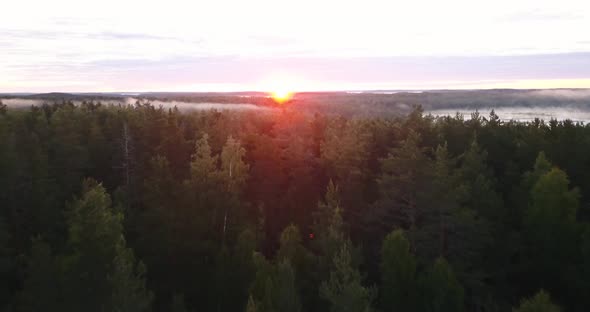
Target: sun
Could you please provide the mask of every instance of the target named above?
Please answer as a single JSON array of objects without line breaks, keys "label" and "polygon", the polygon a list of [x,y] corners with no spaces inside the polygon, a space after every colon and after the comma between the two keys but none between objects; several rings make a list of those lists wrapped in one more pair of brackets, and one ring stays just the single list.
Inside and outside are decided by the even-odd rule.
[{"label": "sun", "polygon": [[290,91],[286,89],[275,89],[275,90],[271,92],[271,96],[277,103],[282,104],[288,101],[293,97],[294,93],[293,91]]}]

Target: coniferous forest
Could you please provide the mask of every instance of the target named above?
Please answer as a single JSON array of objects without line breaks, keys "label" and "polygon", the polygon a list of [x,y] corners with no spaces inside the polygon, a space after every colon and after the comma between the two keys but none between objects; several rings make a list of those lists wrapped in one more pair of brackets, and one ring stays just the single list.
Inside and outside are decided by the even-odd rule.
[{"label": "coniferous forest", "polygon": [[134,105],[102,105],[94,101],[76,105],[67,102],[15,110],[0,106],[0,311],[237,311],[258,312],[483,311],[587,311],[590,301],[590,129],[585,124],[555,120],[527,122],[501,121],[495,113],[433,118],[417,107],[408,115],[359,117],[303,112],[289,108],[258,111],[182,111],[138,103]]}]

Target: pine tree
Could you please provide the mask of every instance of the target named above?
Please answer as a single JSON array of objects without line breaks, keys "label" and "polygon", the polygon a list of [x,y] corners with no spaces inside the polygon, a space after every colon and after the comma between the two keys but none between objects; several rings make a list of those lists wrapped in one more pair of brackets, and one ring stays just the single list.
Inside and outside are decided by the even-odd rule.
[{"label": "pine tree", "polygon": [[221,271],[222,275],[220,280],[219,291],[223,293],[223,302],[221,302],[221,311],[235,310],[239,310],[243,309],[244,304],[248,298],[248,289],[255,275],[256,271],[255,265],[253,262],[253,254],[256,249],[256,243],[255,234],[249,228],[245,228],[238,236],[235,244],[223,260]]},{"label": "pine tree", "polygon": [[72,193],[61,189],[52,173],[53,169],[56,165],[51,156],[55,147],[50,147],[52,139],[50,126],[46,117],[40,109],[31,108],[30,112],[13,125],[14,137],[8,137],[8,146],[0,152],[9,157],[2,160],[12,160],[12,167],[10,162],[0,165],[2,172],[0,179],[7,178],[13,178],[5,192],[7,198],[11,199],[6,207],[19,212],[13,215],[11,219],[7,220],[14,229],[13,238],[18,246],[24,246],[23,253],[29,248],[31,238],[41,234],[48,242],[53,243],[61,242],[61,236],[65,226],[63,221],[62,202],[58,204],[57,198],[65,200],[65,193],[69,197]]},{"label": "pine tree", "polygon": [[146,288],[145,277],[146,270],[145,265],[141,262],[137,262],[132,250],[128,248],[120,250],[114,260],[113,271],[109,278],[112,288],[112,300],[111,304],[113,311],[130,312],[137,312],[150,311],[153,298],[153,294]]},{"label": "pine tree", "polygon": [[170,170],[169,163],[165,157],[157,155],[150,159],[146,176],[143,185],[142,199],[144,208],[137,213],[138,225],[137,232],[139,246],[146,259],[151,261],[153,257],[158,257],[162,253],[175,247],[177,237],[173,237],[173,228],[177,225],[178,217],[172,208],[178,196],[178,185],[175,181]]},{"label": "pine tree", "polygon": [[[590,224],[584,223],[581,237],[580,250],[581,258],[578,264],[577,272],[579,272],[581,277],[580,278],[581,282],[579,286],[579,290],[578,294],[585,294],[590,292],[590,266],[587,264],[590,263]],[[582,304],[586,307],[590,302],[590,297],[586,297]]]},{"label": "pine tree", "polygon": [[[312,246],[317,256],[318,266],[315,278],[317,284],[321,281],[329,280],[331,272],[335,270],[334,266],[335,264],[334,259],[340,254],[342,246],[346,244],[346,251],[349,257],[352,267],[356,268],[360,260],[360,250],[355,249],[352,244],[346,231],[342,215],[342,210],[340,206],[339,193],[339,188],[331,180],[328,185],[324,201],[318,204],[318,210],[314,215],[314,237]],[[319,302],[314,305],[322,305],[326,302]],[[324,301],[327,298],[323,297]]]},{"label": "pine tree", "polygon": [[195,148],[190,165],[190,180],[185,183],[187,188],[186,192],[187,196],[186,201],[189,209],[181,214],[184,223],[183,228],[187,235],[204,236],[210,239],[216,239],[221,236],[222,219],[228,196],[223,184],[222,176],[218,168],[219,156],[212,154],[211,148],[208,141],[208,135],[204,134],[195,144]]},{"label": "pine tree", "polygon": [[221,154],[221,174],[223,178],[225,186],[225,189],[230,200],[225,206],[223,214],[222,241],[225,242],[229,226],[234,222],[228,218],[231,218],[234,212],[238,214],[239,210],[236,206],[240,203],[239,199],[248,176],[249,167],[244,161],[246,151],[237,140],[230,136],[223,148]]},{"label": "pine tree", "polygon": [[195,151],[192,156],[190,165],[191,171],[191,179],[194,183],[198,183],[202,184],[206,183],[206,179],[209,179],[216,171],[217,167],[218,157],[213,155],[212,154],[210,146],[208,142],[208,135],[204,134],[200,139],[196,141],[195,146]]},{"label": "pine tree", "polygon": [[381,175],[378,179],[380,197],[374,206],[370,217],[370,226],[375,238],[384,236],[394,227],[405,228],[412,247],[415,247],[417,230],[425,208],[429,202],[426,195],[429,194],[431,178],[429,176],[431,163],[425,154],[424,148],[420,145],[421,141],[420,135],[411,129],[409,134],[399,147],[392,149],[387,158],[381,160]]},{"label": "pine tree", "polygon": [[536,158],[534,166],[532,171],[525,173],[523,180],[523,183],[527,189],[527,192],[530,192],[530,190],[539,179],[542,176],[547,173],[552,169],[552,165],[547,159],[545,153],[541,151]]},{"label": "pine tree", "polygon": [[456,247],[455,244],[460,240],[456,240],[458,221],[457,215],[460,211],[458,202],[457,181],[457,176],[454,171],[455,160],[449,156],[446,143],[443,145],[439,145],[434,152],[435,157],[432,167],[430,183],[424,185],[426,194],[421,194],[429,198],[424,204],[421,210],[422,211],[419,225],[419,230],[416,234],[416,239],[414,248],[417,256],[429,262],[441,256],[445,257]]},{"label": "pine tree", "polygon": [[316,241],[321,241],[328,238],[328,229],[333,222],[333,218],[341,218],[335,216],[335,212],[341,210],[340,206],[339,193],[339,189],[331,179],[327,186],[326,192],[324,200],[319,202],[317,211],[314,214],[314,227],[313,225],[314,236],[317,237]]},{"label": "pine tree", "polygon": [[527,280],[531,282],[531,286],[543,287],[552,290],[564,290],[572,287],[565,277],[563,271],[568,272],[573,260],[577,254],[577,243],[578,239],[576,218],[580,197],[578,189],[570,189],[568,176],[561,169],[554,168],[538,178],[531,190],[531,201],[524,218],[524,230],[526,249],[525,265],[530,273]]},{"label": "pine tree", "polygon": [[536,182],[531,191],[531,205],[528,210],[526,217],[530,225],[540,222],[560,221],[575,222],[580,197],[578,189],[569,189],[569,180],[564,171],[554,168],[540,177]]},{"label": "pine tree", "polygon": [[226,182],[227,191],[239,194],[244,186],[248,175],[249,166],[244,161],[246,151],[237,140],[230,136],[223,148],[221,154],[221,169]]},{"label": "pine tree", "polygon": [[278,263],[276,280],[274,284],[276,293],[274,302],[275,304],[276,311],[289,312],[301,312],[301,303],[295,281],[295,273],[291,265],[288,260],[284,260]]},{"label": "pine tree", "polygon": [[169,109],[167,114],[165,123],[161,133],[162,137],[161,143],[158,147],[158,153],[165,156],[170,163],[171,172],[176,179],[181,179],[186,177],[186,166],[189,156],[189,147],[184,137],[183,130],[179,121],[180,117],[180,112],[175,106],[173,109]]},{"label": "pine tree", "polygon": [[338,187],[330,180],[327,189],[324,201],[318,204],[318,210],[314,215],[314,227],[313,225],[314,237],[313,246],[319,257],[319,266],[321,274],[327,274],[335,256],[339,251],[340,246],[345,243],[344,224],[342,217],[342,211],[340,205]]},{"label": "pine tree", "polygon": [[295,225],[291,224],[282,231],[280,238],[280,247],[277,253],[277,259],[281,260],[287,260],[293,263],[301,250],[302,247],[301,242],[302,244],[301,234],[298,227]]},{"label": "pine tree", "polygon": [[[230,136],[222,149],[220,168],[213,172],[209,172],[208,184],[205,190],[211,193],[208,204],[214,208],[215,225],[219,227],[219,241],[214,243],[220,244],[217,253],[215,284],[216,282],[217,304],[217,310],[236,310],[229,305],[238,303],[242,309],[247,293],[238,286],[244,287],[247,283],[246,279],[250,272],[248,266],[250,254],[239,257],[233,256],[230,241],[234,241],[242,229],[246,226],[243,216],[244,211],[240,208],[242,204],[240,198],[248,174],[249,166],[244,162],[245,150],[238,141]],[[208,145],[205,141],[201,161],[208,164],[206,168],[211,171],[213,156],[208,157]],[[254,235],[248,235],[249,247],[254,247]],[[249,230],[247,234],[253,234]],[[242,260],[241,264],[238,260]]]},{"label": "pine tree", "polygon": [[50,151],[53,173],[59,186],[61,198],[65,201],[69,196],[78,192],[80,184],[84,177],[85,169],[89,167],[89,153],[84,130],[90,115],[84,113],[72,104],[68,103],[67,105],[60,106],[51,117],[49,124],[52,134],[52,140],[50,146]]},{"label": "pine tree", "polygon": [[[505,249],[510,245],[505,243],[509,233],[506,223],[506,214],[501,196],[495,191],[495,181],[493,172],[487,163],[487,153],[479,144],[475,136],[469,146],[460,158],[461,164],[457,171],[457,177],[460,181],[457,191],[458,210],[454,213],[454,230],[451,234],[448,253],[445,257],[452,265],[459,279],[467,289],[466,300],[469,306],[480,308],[489,295],[489,290],[485,282],[488,277],[486,273],[492,270],[503,270],[492,263],[507,261]],[[487,268],[488,264],[494,268]]]},{"label": "pine tree", "polygon": [[307,250],[303,244],[301,234],[298,227],[294,225],[290,225],[281,233],[280,242],[280,247],[276,255],[277,262],[287,261],[291,264],[295,273],[297,290],[302,300],[302,306],[304,310],[308,310],[314,307],[316,304],[318,278],[317,274],[314,270],[316,264],[315,259],[311,253]]},{"label": "pine tree", "polygon": [[180,294],[176,294],[173,296],[172,303],[170,309],[171,312],[188,312],[188,310],[186,307],[185,302],[184,295]]},{"label": "pine tree", "polygon": [[493,178],[493,173],[487,165],[487,152],[480,147],[475,137],[468,150],[462,155],[462,162],[458,174],[463,182],[459,200],[462,206],[472,209],[479,215],[490,221],[500,222],[504,216],[502,209],[502,200],[495,190],[495,182]]},{"label": "pine tree", "polygon": [[416,275],[416,261],[410,250],[410,246],[408,241],[405,237],[403,231],[398,229],[392,232],[385,237],[382,248],[381,269],[381,289],[380,294],[382,306],[384,311],[415,311],[417,302]]},{"label": "pine tree", "polygon": [[88,153],[88,162],[93,165],[88,174],[93,177],[102,181],[109,180],[112,167],[111,160],[114,150],[111,150],[111,146],[106,137],[103,129],[104,127],[96,117],[94,117],[88,122],[90,123],[88,132],[85,137]]},{"label": "pine tree", "polygon": [[141,263],[136,261],[131,250],[126,245],[123,234],[122,222],[123,218],[122,214],[113,210],[109,196],[101,185],[92,180],[85,180],[82,197],[70,205],[67,215],[69,237],[67,247],[68,253],[60,257],[60,262],[63,269],[64,283],[64,292],[69,294],[66,303],[67,309],[95,311],[106,309],[114,311],[149,311],[153,295],[145,289],[145,281],[143,276],[145,269]]},{"label": "pine tree", "polygon": [[521,227],[523,218],[530,203],[530,194],[532,189],[541,176],[543,176],[551,170],[553,166],[546,157],[545,153],[542,150],[537,156],[532,170],[525,172],[523,175],[515,195],[516,196],[515,200],[518,210],[514,219],[518,220],[514,223]]},{"label": "pine tree", "polygon": [[540,290],[536,295],[531,298],[525,299],[522,300],[519,307],[512,310],[514,312],[560,312],[561,308],[553,303],[548,293],[547,294],[544,290]]},{"label": "pine tree", "polygon": [[308,270],[313,260],[312,256],[303,244],[301,234],[298,227],[292,224],[285,228],[281,234],[280,241],[280,246],[275,257],[279,262],[281,261],[288,260],[291,264],[299,276],[302,275],[309,274]]},{"label": "pine tree", "polygon": [[296,284],[296,273],[288,260],[283,260],[278,263],[270,263],[260,254],[255,254],[254,259],[257,269],[256,277],[252,286],[248,307],[252,309],[254,307],[259,311],[267,312],[282,311],[291,311],[296,312],[301,311],[301,303]]},{"label": "pine tree", "polygon": [[425,312],[458,312],[463,311],[464,305],[464,290],[457,280],[448,262],[443,258],[438,258],[435,262],[431,269],[423,274],[420,280],[421,293],[423,297],[421,298],[422,308],[421,310]]},{"label": "pine tree", "polygon": [[250,294],[248,301],[246,309],[246,312],[258,312],[260,311],[256,302]]},{"label": "pine tree", "polygon": [[15,275],[15,258],[13,249],[11,246],[11,234],[2,216],[0,216],[0,310],[8,309],[9,305],[13,300],[13,288],[11,284],[16,280]]},{"label": "pine tree", "polygon": [[26,275],[21,292],[19,295],[19,310],[32,312],[45,310],[50,311],[57,311],[64,310],[63,298],[61,290],[63,287],[62,275],[57,260],[53,254],[50,246],[44,242],[39,238],[35,238],[32,243],[31,254],[27,262],[26,271]]},{"label": "pine tree", "polygon": [[371,306],[374,296],[374,292],[361,284],[361,276],[359,271],[353,266],[349,242],[341,245],[340,249],[333,260],[333,268],[330,274],[329,280],[323,282],[320,288],[320,295],[330,303],[330,311],[335,312],[369,312],[373,310]]},{"label": "pine tree", "polygon": [[255,277],[250,287],[250,292],[249,296],[253,299],[253,303],[255,303],[259,311],[269,311],[272,307],[272,279],[274,267],[265,257],[265,256],[258,252],[254,252],[252,256],[254,265],[256,269]]},{"label": "pine tree", "polygon": [[329,177],[334,180],[342,189],[342,200],[347,208],[346,217],[356,218],[359,211],[351,211],[354,209],[358,209],[362,204],[365,197],[363,186],[369,175],[368,161],[369,161],[371,137],[368,129],[363,122],[340,118],[332,121],[326,128],[323,140],[321,144],[321,158],[325,165]]}]

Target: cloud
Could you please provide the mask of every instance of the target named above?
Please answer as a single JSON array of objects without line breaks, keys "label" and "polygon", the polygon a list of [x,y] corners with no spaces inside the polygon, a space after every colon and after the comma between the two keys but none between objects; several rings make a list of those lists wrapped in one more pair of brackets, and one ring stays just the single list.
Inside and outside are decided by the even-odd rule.
[{"label": "cloud", "polygon": [[382,57],[332,58],[310,57],[282,58],[252,58],[236,56],[192,57],[173,57],[161,59],[138,58],[124,59],[114,59],[108,58],[78,63],[57,62],[40,65],[23,64],[10,66],[10,71],[25,73],[20,79],[12,79],[13,84],[36,84],[42,86],[51,81],[76,81],[66,89],[70,91],[159,91],[174,90],[178,91],[205,90],[207,86],[219,90],[257,90],[282,81],[294,88],[307,89],[318,89],[439,88],[474,88],[490,86],[501,87],[534,87],[534,81],[547,80],[541,87],[551,87],[551,80],[556,85],[562,86],[577,79],[590,79],[590,53],[569,53],[561,54],[518,56],[440,57]]},{"label": "cloud", "polygon": [[146,40],[165,41],[185,41],[181,38],[177,38],[169,36],[162,36],[143,33],[134,33],[110,31],[86,32],[79,31],[57,30],[42,30],[20,29],[6,29],[0,30],[0,34],[5,42],[11,41],[12,42],[20,40],[39,40],[72,39],[83,39],[104,40],[108,41],[113,40],[125,40],[142,41]]},{"label": "cloud", "polygon": [[528,9],[530,10],[525,10],[508,14],[497,19],[500,22],[511,22],[524,23],[533,21],[550,22],[555,22],[566,21],[571,22],[580,19],[584,19],[584,15],[578,12],[566,10],[550,10],[532,9]]},{"label": "cloud", "polygon": [[11,4],[9,13],[0,18],[0,89],[44,87],[54,81],[56,88],[69,88],[67,82],[82,82],[97,89],[162,89],[199,84],[223,84],[250,86],[270,77],[291,76],[295,80],[340,84],[376,84],[405,82],[462,81],[537,79],[588,79],[590,32],[580,31],[590,28],[590,7],[585,0],[568,0],[541,2],[537,0],[500,0],[484,2],[467,0],[435,1],[431,0],[399,1],[373,0],[358,1],[324,0],[301,0],[294,2],[263,0],[240,1],[220,0],[204,4],[197,1],[169,0],[164,2],[106,0],[88,3],[74,0],[55,0],[47,2],[21,0]]},{"label": "cloud", "polygon": [[192,43],[199,43],[203,40],[186,40],[181,38],[177,38],[169,36],[165,36],[153,35],[142,33],[129,33],[123,32],[103,31],[105,32],[91,33],[86,35],[88,38],[102,40],[133,40],[140,41],[144,40],[163,41],[188,41]]}]

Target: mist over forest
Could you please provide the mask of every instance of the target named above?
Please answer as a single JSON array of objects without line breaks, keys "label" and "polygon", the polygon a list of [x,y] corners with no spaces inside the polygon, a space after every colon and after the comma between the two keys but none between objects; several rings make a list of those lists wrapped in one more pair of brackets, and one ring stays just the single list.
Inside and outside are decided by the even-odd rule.
[{"label": "mist over forest", "polygon": [[[421,106],[426,112],[435,115],[454,115],[458,112],[468,118],[472,112],[478,111],[484,114],[494,110],[502,120],[512,120],[531,121],[537,118],[548,120],[552,118],[562,120],[569,119],[582,122],[590,121],[590,89],[557,89],[525,90],[500,89],[496,90],[462,90],[387,91],[308,92],[296,93],[288,104],[301,112],[363,117],[390,116],[399,116],[407,114],[416,106]],[[0,94],[5,105],[14,108],[27,108],[33,105],[39,106],[43,104],[61,103],[69,101],[78,105],[85,101],[93,101],[108,104],[134,105],[136,102],[149,103],[157,107],[162,106],[167,109],[175,107],[182,111],[214,109],[218,110],[241,109],[277,109],[277,105],[267,92],[219,92],[185,93],[171,92],[129,93],[71,93],[21,94],[16,95]]]}]

